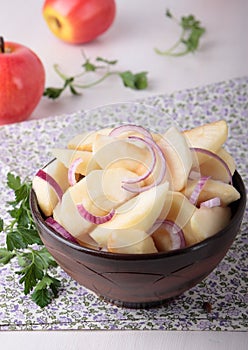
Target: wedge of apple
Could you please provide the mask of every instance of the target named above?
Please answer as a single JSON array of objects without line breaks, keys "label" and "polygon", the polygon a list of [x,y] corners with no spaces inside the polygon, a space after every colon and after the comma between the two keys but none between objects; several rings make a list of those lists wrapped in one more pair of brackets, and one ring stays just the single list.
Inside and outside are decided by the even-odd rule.
[{"label": "wedge of apple", "polygon": [[232,175],[234,174],[236,167],[236,163],[234,159],[230,153],[223,147],[217,152],[217,154],[227,165]]},{"label": "wedge of apple", "polygon": [[[223,148],[221,148],[216,154],[224,161],[226,165],[226,167],[221,161],[216,158],[208,156],[206,156],[206,160],[202,163],[200,164],[199,169],[200,172],[202,176],[211,176],[212,179],[221,181],[226,183],[230,183],[230,178],[233,174],[236,168],[235,163],[231,155]],[[229,171],[225,168],[228,167]]]},{"label": "wedge of apple", "polygon": [[66,168],[69,168],[72,163],[78,158],[82,158],[82,163],[79,164],[76,171],[80,174],[85,176],[86,175],[93,170],[95,170],[100,169],[99,165],[96,162],[93,156],[92,152],[68,149],[64,149],[56,148],[57,149],[52,149],[51,152],[58,160],[64,164]]},{"label": "wedge of apple", "polygon": [[171,189],[174,191],[179,191],[185,187],[188,177],[190,171],[192,166],[192,155],[187,143],[183,134],[174,127],[170,127],[162,137],[156,142],[161,149],[165,157],[167,166],[167,178],[171,184]]},{"label": "wedge of apple", "polygon": [[196,239],[195,243],[199,242],[215,234],[222,229],[229,223],[231,216],[231,209],[228,207],[215,207],[211,208],[201,207],[195,211],[191,218],[190,222],[191,228],[193,234]]},{"label": "wedge of apple", "polygon": [[[225,120],[220,120],[218,121],[202,125],[192,129],[184,131],[183,133],[188,143],[189,147],[197,148],[201,148],[209,150],[215,153],[220,149],[227,139],[228,133],[228,129],[227,124]],[[206,160],[206,156],[202,154],[198,154],[198,160],[199,164]]]},{"label": "wedge of apple", "polygon": [[145,232],[140,230],[115,230],[110,233],[107,244],[108,251],[115,253],[136,254],[156,253],[157,251],[152,237]]},{"label": "wedge of apple", "polygon": [[132,192],[127,191],[122,188],[122,180],[125,178],[137,177],[137,175],[123,168],[114,168],[116,169],[100,170],[95,170],[90,172],[89,174],[67,190],[63,196],[61,203],[57,205],[54,211],[54,218],[68,231],[77,239],[82,240],[83,238],[95,225],[83,218],[79,213],[77,208],[77,204],[83,203],[84,207],[93,215],[100,216],[107,214],[112,208],[116,208],[134,196]]},{"label": "wedge of apple", "polygon": [[[166,196],[162,211],[159,216],[159,221],[168,220],[173,222],[184,231],[184,237],[187,245],[195,241],[195,239],[192,235],[190,223],[190,220],[196,209],[196,208],[182,193],[178,192],[169,191]],[[163,239],[162,235],[160,239]],[[159,240],[159,237],[156,239]]]},{"label": "wedge of apple", "polygon": [[[51,216],[55,207],[58,203],[58,199],[57,195],[47,181],[44,180],[39,177],[35,176],[32,182],[32,187],[36,194],[39,206],[43,213],[47,216]],[[55,181],[59,184],[64,192],[69,186],[68,179],[68,170],[59,160],[55,160],[48,164],[43,170],[56,180]]]},{"label": "wedge of apple", "polygon": [[74,137],[68,142],[67,147],[70,149],[85,151],[92,151],[92,144],[97,134],[106,135],[107,135],[111,132],[112,128],[106,128],[96,131],[84,132],[86,133],[79,134]]},{"label": "wedge of apple", "polygon": [[152,188],[146,191],[141,193],[135,197],[126,202],[118,208],[114,217],[110,221],[96,227],[90,234],[90,235],[100,246],[105,247],[107,246],[109,237],[113,231],[124,230],[137,230],[147,232],[149,232],[149,230],[153,225],[155,221],[159,216],[163,206],[165,199],[167,195],[169,185],[167,181],[166,183],[160,185]]},{"label": "wedge of apple", "polygon": [[148,150],[144,147],[139,147],[138,145],[134,144],[127,140],[115,138],[110,136],[103,135],[97,134],[93,143],[93,152],[94,158],[101,168],[105,169],[109,167],[122,167],[135,172],[140,175],[144,170],[144,168],[148,168],[150,164],[151,160],[151,156]]},{"label": "wedge of apple", "polygon": [[[206,183],[202,189],[199,195],[196,205],[198,206],[203,202],[215,197],[219,197],[221,202],[222,207],[223,206],[227,206],[234,201],[238,200],[240,198],[240,194],[232,185],[222,182],[211,179],[208,179]],[[185,189],[181,192],[184,193],[187,198],[191,198],[190,197],[194,189],[197,184],[197,180],[188,180],[187,187],[186,185]]]}]

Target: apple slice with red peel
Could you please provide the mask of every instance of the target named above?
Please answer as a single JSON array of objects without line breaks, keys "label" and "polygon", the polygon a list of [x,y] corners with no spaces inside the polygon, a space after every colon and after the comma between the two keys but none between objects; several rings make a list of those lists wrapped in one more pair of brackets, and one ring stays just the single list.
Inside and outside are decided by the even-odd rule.
[{"label": "apple slice with red peel", "polygon": [[152,237],[145,232],[140,230],[115,230],[110,233],[107,244],[108,251],[115,253],[136,254],[156,253],[157,251]]},{"label": "apple slice with red peel", "polygon": [[227,226],[230,220],[231,216],[231,209],[228,207],[214,207],[210,208],[202,207],[195,211],[191,218],[190,222],[191,228],[193,234],[196,239],[195,243],[199,242],[215,234],[222,229]]},{"label": "apple slice with red peel", "polygon": [[[198,206],[203,202],[216,197],[220,198],[221,204],[223,206],[227,206],[234,201],[238,200],[240,198],[240,194],[232,185],[222,182],[211,179],[208,179],[204,186],[199,194],[199,196],[196,205]],[[189,199],[191,195],[194,190],[194,189],[197,184],[198,180],[188,180],[187,186],[185,188],[182,192]]]},{"label": "apple slice with red peel", "polygon": [[94,228],[90,235],[99,245],[103,247],[107,246],[109,236],[113,231],[124,230],[138,230],[148,232],[153,225],[155,221],[159,216],[164,202],[167,195],[169,185],[166,181],[166,183],[154,187],[146,191],[139,194],[135,197],[126,202],[117,209],[114,217],[109,221],[105,223]]},{"label": "apple slice with red peel", "polygon": [[51,152],[53,155],[55,157],[61,162],[65,165],[65,167],[69,168],[72,163],[78,158],[82,159],[82,161],[78,166],[76,170],[76,172],[82,175],[87,175],[90,171],[100,169],[99,165],[96,162],[93,156],[92,152],[68,149],[64,149],[56,148],[57,149],[52,149]]},{"label": "apple slice with red peel", "polygon": [[166,131],[157,142],[163,153],[166,160],[167,168],[167,177],[171,184],[171,189],[174,191],[179,191],[185,187],[188,177],[190,171],[192,166],[192,154],[184,137],[182,133],[178,131],[175,127],[172,127]]},{"label": "apple slice with red peel", "polygon": [[[44,215],[48,216],[52,215],[54,209],[58,202],[58,197],[54,190],[47,181],[35,175],[32,182],[32,187],[36,194],[38,203],[40,208],[44,214]],[[58,184],[61,188],[63,192],[69,187],[68,178],[68,170],[59,160],[55,160],[48,164],[43,170],[53,178]]]}]

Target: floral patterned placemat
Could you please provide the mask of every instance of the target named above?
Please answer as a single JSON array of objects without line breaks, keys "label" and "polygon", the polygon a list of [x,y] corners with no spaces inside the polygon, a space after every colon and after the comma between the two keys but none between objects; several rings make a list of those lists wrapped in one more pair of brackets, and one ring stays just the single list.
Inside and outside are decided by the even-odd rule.
[{"label": "floral patterned placemat", "polygon": [[[63,286],[58,298],[48,307],[41,309],[23,294],[22,286],[18,282],[15,263],[0,267],[0,330],[54,330],[99,329],[112,330],[117,329],[156,330],[231,330],[248,331],[248,214],[246,210],[241,230],[226,256],[218,266],[204,281],[166,305],[157,308],[136,310],[118,307],[104,301],[78,284],[59,268],[57,272]],[[226,119],[230,129],[227,147],[236,160],[238,170],[248,187],[248,162],[247,158],[248,140],[248,76],[197,88],[176,92],[170,95],[153,96],[140,102],[154,106],[172,117],[183,129],[222,118]],[[8,220],[6,203],[12,196],[5,185],[6,174],[10,171],[18,174],[23,178],[30,176],[50,159],[49,151],[51,147],[64,146],[69,135],[73,135],[79,132],[99,128],[109,124],[124,121],[110,115],[104,120],[99,112],[90,120],[84,112],[15,124],[0,128],[0,167],[1,181],[0,185],[1,215],[4,219]],[[150,120],[156,130],[166,129],[167,121],[161,112],[157,117]],[[139,120],[130,118],[129,122],[146,124],[141,115]],[[0,233],[0,245],[4,245],[5,239],[4,234]]]}]

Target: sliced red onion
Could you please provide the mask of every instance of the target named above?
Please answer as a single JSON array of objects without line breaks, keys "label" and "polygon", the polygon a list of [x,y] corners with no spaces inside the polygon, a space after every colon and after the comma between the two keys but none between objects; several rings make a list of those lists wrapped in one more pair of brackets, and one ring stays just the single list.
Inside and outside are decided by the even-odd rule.
[{"label": "sliced red onion", "polygon": [[49,217],[44,221],[52,228],[64,238],[74,243],[77,243],[76,239],[63,227],[55,220],[54,221],[53,217]]},{"label": "sliced red onion", "polygon": [[201,192],[207,181],[210,177],[204,176],[200,178],[195,187],[189,199],[190,202],[195,205],[197,202],[199,196]]},{"label": "sliced red onion", "polygon": [[146,129],[141,126],[139,126],[131,124],[124,124],[126,125],[122,125],[115,128],[109,133],[109,136],[117,137],[121,134],[125,132],[130,132],[130,131],[135,133],[136,132],[144,136],[145,137],[149,137],[147,138],[153,139],[151,133]]},{"label": "sliced red onion", "polygon": [[43,170],[41,169],[36,173],[35,177],[36,176],[44,180],[53,188],[59,199],[60,202],[61,200],[63,195],[63,191],[62,189],[55,179],[50,175]]},{"label": "sliced red onion", "polygon": [[147,139],[143,139],[139,137],[135,136],[129,136],[129,139],[132,139],[140,141],[145,143],[151,155],[152,159],[151,165],[150,166],[147,172],[140,176],[135,178],[131,178],[126,180],[123,180],[124,183],[131,184],[140,182],[144,180],[150,176],[154,169],[156,164],[156,155],[154,149],[154,148],[151,144],[147,142]]},{"label": "sliced red onion", "polygon": [[165,220],[163,221],[158,221],[157,220],[156,225],[159,225],[165,228],[168,233],[169,233],[171,242],[171,250],[180,249],[185,247],[186,245],[186,243],[183,231],[176,223],[170,220]]},{"label": "sliced red onion", "polygon": [[103,216],[96,216],[91,213],[84,207],[82,203],[80,204],[78,204],[77,207],[79,214],[86,220],[94,224],[98,224],[96,225],[102,224],[111,220],[115,213],[115,210],[113,209],[107,214]]},{"label": "sliced red onion", "polygon": [[147,138],[145,136],[144,141],[148,144],[157,152],[156,158],[158,161],[157,156],[158,155],[160,161],[161,167],[159,175],[152,184],[145,186],[137,188],[137,187],[128,186],[128,184],[125,184],[121,187],[124,189],[133,193],[140,193],[150,189],[155,186],[159,185],[162,181],[164,178],[166,170],[166,161],[163,153],[161,149],[153,139]]},{"label": "sliced red onion", "polygon": [[200,208],[203,207],[212,208],[218,206],[222,205],[221,204],[221,201],[219,197],[215,197],[210,199],[206,201],[205,201],[200,204]]},{"label": "sliced red onion", "polygon": [[209,150],[201,148],[197,148],[193,147],[195,148],[189,148],[193,151],[198,152],[196,153],[201,153],[209,156],[212,157],[220,162],[226,170],[228,174],[229,179],[229,183],[232,185],[233,184],[232,179],[232,174],[227,164],[220,156]]},{"label": "sliced red onion", "polygon": [[76,184],[76,180],[75,176],[76,170],[79,164],[81,164],[83,162],[82,158],[78,158],[74,160],[71,164],[68,170],[68,181],[71,186],[75,185]]}]

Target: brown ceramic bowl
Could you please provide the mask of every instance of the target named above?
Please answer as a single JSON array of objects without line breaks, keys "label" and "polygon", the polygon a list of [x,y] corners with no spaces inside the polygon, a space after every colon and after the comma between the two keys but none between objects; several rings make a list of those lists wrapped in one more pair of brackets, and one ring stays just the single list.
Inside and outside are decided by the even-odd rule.
[{"label": "brown ceramic bowl", "polygon": [[32,214],[35,221],[42,240],[49,251],[64,271],[80,284],[107,300],[119,305],[136,308],[149,307],[161,304],[168,299],[179,295],[188,290],[201,281],[213,270],[224,257],[239,231],[244,213],[246,202],[246,193],[244,184],[239,174],[235,172],[233,179],[234,185],[241,195],[241,199],[231,204],[232,218],[228,226],[213,236],[193,246],[167,253],[141,254],[121,254],[98,251],[80,246],[64,239],[45,223],[37,203],[35,194],[32,190],[30,201]]}]

